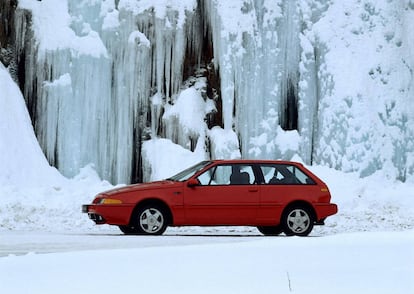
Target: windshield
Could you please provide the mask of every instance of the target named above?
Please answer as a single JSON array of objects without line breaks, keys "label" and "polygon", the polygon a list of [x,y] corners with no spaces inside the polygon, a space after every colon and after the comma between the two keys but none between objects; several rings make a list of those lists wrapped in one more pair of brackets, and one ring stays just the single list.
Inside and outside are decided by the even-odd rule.
[{"label": "windshield", "polygon": [[203,161],[191,167],[186,169],[175,175],[167,179],[167,180],[180,181],[184,181],[188,179],[194,175],[196,173],[212,162],[210,161]]}]

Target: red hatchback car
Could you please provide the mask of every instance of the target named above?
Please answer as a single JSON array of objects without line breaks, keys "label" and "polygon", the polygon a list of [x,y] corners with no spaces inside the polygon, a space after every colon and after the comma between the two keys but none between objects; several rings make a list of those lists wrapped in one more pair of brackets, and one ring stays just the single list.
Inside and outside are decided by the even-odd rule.
[{"label": "red hatchback car", "polygon": [[314,225],[323,225],[326,217],[337,213],[337,205],[330,202],[331,198],[327,185],[300,163],[284,161],[254,160],[215,160],[201,162],[163,181],[131,185],[98,194],[91,205],[82,205],[82,210],[97,224],[117,225],[126,234],[160,235],[170,226],[256,226],[263,235],[277,235],[283,232],[287,235],[307,236],[312,230]]}]

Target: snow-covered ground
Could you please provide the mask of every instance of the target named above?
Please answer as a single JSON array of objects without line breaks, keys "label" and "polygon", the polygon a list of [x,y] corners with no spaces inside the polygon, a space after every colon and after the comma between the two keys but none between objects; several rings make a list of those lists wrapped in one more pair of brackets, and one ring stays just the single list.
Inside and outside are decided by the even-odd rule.
[{"label": "snow-covered ground", "polygon": [[[377,293],[413,293],[414,287],[414,230],[402,232],[375,233],[371,232],[343,234],[315,238],[281,237],[274,238],[262,237],[212,237],[167,236],[155,237],[92,236],[88,235],[72,238],[88,243],[89,250],[47,254],[37,254],[33,252],[22,256],[11,255],[0,259],[0,293],[183,293]],[[66,236],[55,235],[56,240],[68,240]],[[30,234],[25,239],[39,236]],[[71,243],[62,245],[69,247]],[[75,245],[74,249],[81,249]],[[107,248],[102,248],[105,243]]]}]

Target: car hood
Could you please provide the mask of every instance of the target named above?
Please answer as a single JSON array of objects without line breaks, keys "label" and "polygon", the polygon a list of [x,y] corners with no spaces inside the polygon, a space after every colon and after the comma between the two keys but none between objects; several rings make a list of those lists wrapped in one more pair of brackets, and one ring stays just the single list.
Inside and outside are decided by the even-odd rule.
[{"label": "car hood", "polygon": [[179,182],[168,180],[164,180],[162,181],[158,181],[154,182],[144,183],[135,184],[117,188],[100,193],[100,195],[104,196],[108,196],[121,193],[126,193],[134,191],[141,191],[145,190],[162,189],[171,188],[175,186],[181,186],[183,182]]}]

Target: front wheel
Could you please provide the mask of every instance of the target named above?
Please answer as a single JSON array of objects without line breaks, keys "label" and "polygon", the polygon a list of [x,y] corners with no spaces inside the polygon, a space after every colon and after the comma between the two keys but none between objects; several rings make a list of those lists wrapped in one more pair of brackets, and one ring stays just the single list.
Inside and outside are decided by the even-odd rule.
[{"label": "front wheel", "polygon": [[124,234],[129,235],[134,234],[138,234],[138,232],[135,227],[131,226],[120,225],[119,227],[118,225],[119,228]]},{"label": "front wheel", "polygon": [[283,230],[281,226],[279,225],[277,226],[258,226],[257,228],[263,235],[270,236],[276,236],[283,232]]},{"label": "front wheel", "polygon": [[164,233],[167,227],[167,215],[164,209],[156,205],[145,205],[137,210],[133,221],[134,225],[134,229],[137,233],[141,234],[152,235],[160,235]]},{"label": "front wheel", "polygon": [[292,235],[301,236],[308,236],[313,229],[314,221],[314,217],[312,213],[309,208],[301,206],[293,206],[286,209],[282,216],[281,223],[283,230],[287,236],[294,236]]}]

